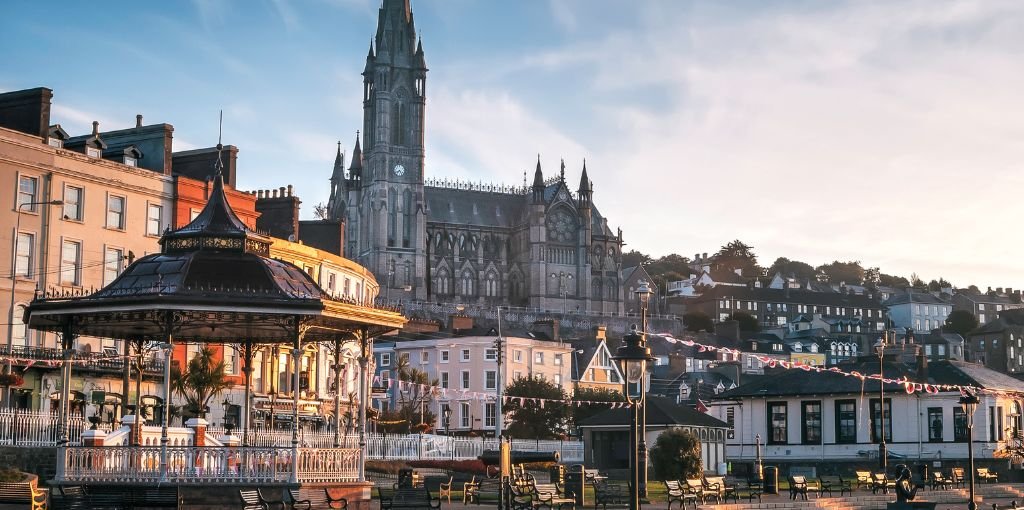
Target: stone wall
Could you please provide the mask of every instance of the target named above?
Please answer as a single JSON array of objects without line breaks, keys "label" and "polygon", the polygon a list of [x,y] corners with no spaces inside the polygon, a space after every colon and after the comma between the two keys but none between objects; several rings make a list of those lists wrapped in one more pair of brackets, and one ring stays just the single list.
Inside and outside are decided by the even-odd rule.
[{"label": "stone wall", "polygon": [[57,447],[26,447],[0,446],[0,466],[10,466],[25,472],[33,473],[39,476],[41,484],[48,480],[52,479],[56,472]]}]

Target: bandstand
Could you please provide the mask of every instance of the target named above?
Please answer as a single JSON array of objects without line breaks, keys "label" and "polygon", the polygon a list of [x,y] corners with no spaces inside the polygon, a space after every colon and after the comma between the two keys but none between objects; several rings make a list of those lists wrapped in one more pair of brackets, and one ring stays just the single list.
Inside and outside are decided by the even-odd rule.
[{"label": "bandstand", "polygon": [[[398,312],[355,301],[335,300],[319,288],[310,275],[293,264],[269,258],[270,238],[248,230],[233,212],[225,197],[222,176],[217,173],[208,203],[190,224],[161,236],[161,252],[138,259],[105,288],[91,294],[69,297],[53,292],[38,296],[26,310],[25,321],[31,329],[58,332],[63,352],[60,412],[61,425],[55,485],[151,485],[178,484],[187,501],[189,490],[205,503],[236,503],[238,487],[278,487],[313,486],[332,487],[349,499],[350,508],[361,508],[370,497],[364,471],[366,420],[365,405],[369,400],[373,337],[402,328],[406,319]],[[107,337],[136,343],[151,342],[164,348],[168,361],[175,342],[238,344],[244,366],[246,402],[250,401],[254,349],[262,345],[288,345],[292,350],[294,388],[300,387],[301,351],[308,343],[326,343],[334,347],[336,388],[341,388],[342,344],[355,341],[359,350],[359,448],[345,448],[336,432],[334,448],[308,448],[299,446],[299,391],[294,391],[291,447],[255,447],[249,445],[250,406],[245,407],[241,437],[207,441],[201,419],[191,444],[180,445],[169,438],[170,405],[163,405],[159,446],[140,442],[142,422],[137,415],[125,417],[136,431],[125,446],[68,445],[67,415],[75,342],[79,336]],[[164,364],[163,402],[171,402],[170,362]]]}]

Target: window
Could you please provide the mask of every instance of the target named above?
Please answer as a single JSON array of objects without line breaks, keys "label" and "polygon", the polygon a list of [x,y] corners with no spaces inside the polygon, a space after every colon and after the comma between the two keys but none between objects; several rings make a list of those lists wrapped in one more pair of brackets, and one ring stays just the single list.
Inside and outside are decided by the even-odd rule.
[{"label": "window", "polygon": [[805,444],[822,444],[822,426],[821,405],[821,401],[807,401],[801,403],[802,411],[802,442]]},{"label": "window", "polygon": [[17,212],[36,212],[38,205],[32,203],[37,202],[38,182],[37,177],[23,175],[19,177],[17,201]]},{"label": "window", "polygon": [[515,350],[513,353],[513,361],[517,363],[522,363],[523,361],[523,351],[519,350]]},{"label": "window", "polygon": [[199,355],[201,349],[201,345],[194,343],[186,343],[186,364],[192,361],[195,357]]},{"label": "window", "polygon": [[[725,420],[728,425],[729,429],[727,434],[729,439],[734,438],[735,412],[735,407],[728,407],[726,410],[726,420]],[[683,392],[683,396],[685,396],[685,392]]]},{"label": "window", "polygon": [[460,419],[462,428],[470,428],[471,420],[471,410],[469,402],[460,402]]},{"label": "window", "polygon": [[929,407],[927,410],[928,422],[928,440],[931,442],[941,442],[943,439],[943,413],[941,407]]},{"label": "window", "polygon": [[64,240],[62,244],[60,274],[60,282],[64,285],[81,285],[81,243],[77,241]]},{"label": "window", "polygon": [[34,234],[19,232],[17,238],[14,273],[16,277],[29,278],[33,278],[34,266]]},{"label": "window", "polygon": [[63,215],[66,220],[82,221],[83,217],[83,205],[84,189],[80,187],[66,185],[64,189],[63,206]]},{"label": "window", "polygon": [[485,371],[485,389],[490,390],[497,390],[497,375],[496,371],[490,370]]},{"label": "window", "polygon": [[26,345],[27,333],[27,325],[21,321],[24,315],[25,307],[20,304],[16,307],[12,322],[12,344],[16,346],[22,346]]},{"label": "window", "polygon": [[882,408],[878,399],[871,399],[871,442],[878,443],[884,428],[884,437],[886,442],[891,442],[892,434],[891,407],[891,399],[885,399],[884,404],[884,420],[882,420],[880,415]]},{"label": "window", "polygon": [[485,411],[484,426],[492,428],[496,426],[496,403],[485,403]]},{"label": "window", "polygon": [[237,375],[238,361],[238,352],[231,345],[224,345],[223,348],[224,370],[227,375]]},{"label": "window", "polygon": [[470,389],[470,372],[465,370],[461,372],[461,389]]},{"label": "window", "polygon": [[856,410],[857,408],[855,400],[838,400],[836,403],[836,443],[856,443],[857,439],[857,423]]},{"label": "window", "polygon": [[441,350],[440,353],[440,362],[443,363],[448,363],[450,359],[448,350]]},{"label": "window", "polygon": [[1003,408],[1002,406],[989,406],[989,441],[1003,441],[1004,437],[1004,430],[1003,423],[1004,419]]},{"label": "window", "polygon": [[966,414],[960,405],[953,407],[953,414],[954,442],[966,442],[968,437],[967,420]]},{"label": "window", "polygon": [[440,383],[441,387],[446,389],[450,387],[449,384],[449,373],[447,372],[441,372],[440,377]]},{"label": "window", "polygon": [[381,353],[380,358],[380,363],[382,367],[386,367],[391,365],[391,353]]},{"label": "window", "polygon": [[106,227],[108,228],[122,230],[124,229],[125,197],[113,195],[108,195],[107,202],[107,214]]},{"label": "window", "polygon": [[382,370],[380,373],[380,381],[381,385],[386,389],[390,388],[391,384],[390,383],[390,371],[386,370]]},{"label": "window", "polygon": [[768,402],[768,426],[770,433],[768,440],[768,444],[785,444],[788,442],[787,431],[787,406],[786,402]]},{"label": "window", "polygon": [[100,158],[102,153],[100,149],[93,147],[87,147],[86,150],[86,155],[89,157],[96,158]]},{"label": "window", "polygon": [[104,270],[103,285],[105,286],[111,283],[120,275],[122,268],[123,250],[119,248],[111,248],[109,247],[105,249],[104,260]]},{"label": "window", "polygon": [[497,359],[497,349],[489,348],[485,350],[485,358],[484,356],[485,361],[496,361]]},{"label": "window", "polygon": [[147,215],[146,234],[152,236],[157,236],[161,234],[162,216],[162,206],[155,204],[148,204],[147,209]]},{"label": "window", "polygon": [[461,352],[461,360],[462,362],[466,362],[470,361],[470,350],[468,349],[462,349]]},{"label": "window", "polygon": [[562,384],[562,375],[560,374],[555,374],[553,378],[553,381],[555,385],[560,387]]},{"label": "window", "polygon": [[535,353],[535,363],[538,364],[544,364],[544,352],[539,351]]},{"label": "window", "polygon": [[133,157],[129,156],[124,156],[124,163],[126,166],[137,167],[137,159]]},{"label": "window", "polygon": [[563,355],[561,354],[555,354],[554,357],[553,362],[555,366],[561,366],[563,361]]}]

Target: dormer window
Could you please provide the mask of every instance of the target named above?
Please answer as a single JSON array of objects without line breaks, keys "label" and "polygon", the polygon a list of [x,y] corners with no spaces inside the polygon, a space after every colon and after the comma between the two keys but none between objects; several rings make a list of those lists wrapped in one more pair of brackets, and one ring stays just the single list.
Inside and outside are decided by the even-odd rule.
[{"label": "dormer window", "polygon": [[137,159],[133,157],[125,155],[123,163],[127,166],[136,167],[137,167]]},{"label": "dormer window", "polygon": [[86,155],[93,158],[100,158],[102,154],[101,150],[97,148],[91,147],[87,147],[86,150]]},{"label": "dormer window", "polygon": [[63,148],[63,140],[57,138],[51,137],[48,140],[48,145],[55,148]]}]

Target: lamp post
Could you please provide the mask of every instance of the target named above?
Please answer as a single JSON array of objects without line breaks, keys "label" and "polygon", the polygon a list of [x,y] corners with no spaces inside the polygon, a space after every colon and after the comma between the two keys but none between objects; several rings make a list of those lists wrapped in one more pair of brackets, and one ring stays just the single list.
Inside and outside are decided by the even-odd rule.
[{"label": "lamp post", "polygon": [[763,480],[763,470],[761,454],[761,437],[759,433],[755,435],[755,458],[756,456],[755,464],[756,474],[758,482]]},{"label": "lamp post", "polygon": [[975,473],[973,449],[973,437],[974,415],[980,402],[979,398],[974,393],[966,392],[959,401],[966,416],[967,423],[968,465],[970,474],[969,483],[969,497],[968,510],[977,510],[977,506],[975,494]]},{"label": "lamp post", "polygon": [[[53,200],[49,201],[31,201],[18,204],[16,208],[16,224],[13,237],[12,238],[13,242],[11,284],[9,319],[9,331],[7,345],[7,354],[13,357],[13,343],[15,306],[16,300],[16,289],[18,276],[17,265],[17,257],[22,213],[26,212],[26,207],[31,208],[37,205],[53,206],[58,205],[63,205],[63,200]],[[11,397],[12,395],[12,386],[8,385],[5,398],[7,407],[12,407]],[[9,358],[7,366],[7,373],[13,373],[13,360]],[[28,277],[32,275],[32,268],[30,264],[26,269]]]},{"label": "lamp post", "polygon": [[454,460],[454,442],[451,438],[450,431],[450,422],[452,411],[450,405],[446,404],[443,405],[442,413],[443,421],[443,425],[449,446],[450,456],[451,460]]},{"label": "lamp post", "polygon": [[[647,498],[648,464],[647,460],[648,454],[646,446],[646,392],[642,382],[641,389],[641,406],[639,431],[640,430],[638,449],[639,487],[639,493],[642,498]],[[641,332],[646,340],[647,324],[647,312],[651,296],[653,292],[645,280],[640,280],[639,286],[635,292],[641,311]]]},{"label": "lamp post", "polygon": [[888,331],[885,331],[883,337],[876,346],[876,350],[879,358],[879,385],[880,403],[879,405],[880,417],[878,425],[879,453],[879,466],[884,472],[887,468],[887,452],[885,440],[885,409],[883,363],[884,351],[887,341]]},{"label": "lamp post", "polygon": [[572,280],[574,275],[561,271],[557,273],[551,273],[550,277],[559,279],[559,289],[563,302],[562,313],[565,314],[566,310],[567,288],[565,284],[565,280]]},{"label": "lamp post", "polygon": [[[646,343],[645,334],[637,332],[635,325],[633,330],[623,337],[622,345],[617,349],[616,354],[612,359],[618,363],[625,377],[624,386],[624,393],[631,410],[630,435],[638,440],[630,446],[631,474],[629,510],[640,510],[640,467],[641,457],[640,452],[644,451],[644,461],[646,465],[646,445],[640,429],[641,415],[645,414],[644,404],[645,398],[644,381],[648,363],[653,360],[650,350]],[[639,394],[635,397],[631,395],[631,385],[639,385]]]}]

